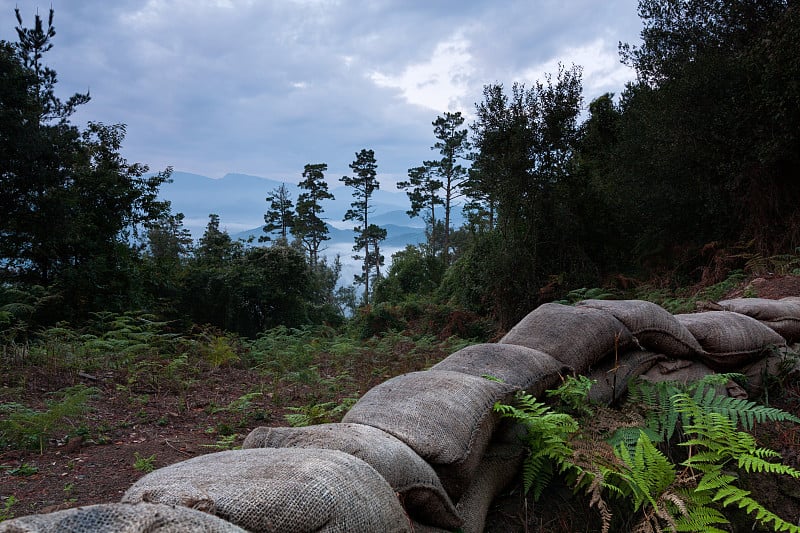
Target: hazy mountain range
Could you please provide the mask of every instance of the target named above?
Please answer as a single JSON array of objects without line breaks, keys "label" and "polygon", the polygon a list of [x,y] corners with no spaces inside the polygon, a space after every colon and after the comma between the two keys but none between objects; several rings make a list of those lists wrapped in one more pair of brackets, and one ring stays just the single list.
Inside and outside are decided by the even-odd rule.
[{"label": "hazy mountain range", "polygon": [[[218,179],[182,172],[174,172],[172,176],[173,182],[162,185],[160,197],[171,201],[174,214],[180,212],[185,215],[184,226],[190,230],[195,238],[200,238],[207,224],[209,213],[219,214],[221,227],[234,237],[256,231],[259,236],[264,222],[263,217],[268,208],[265,198],[281,185],[280,181],[242,174],[228,174]],[[409,208],[408,198],[403,191],[378,189],[371,201],[374,211],[370,221],[380,225],[396,226],[392,233],[420,233],[425,225],[420,217],[410,219],[406,213]],[[330,191],[336,199],[323,202],[324,216],[333,227],[344,228],[350,227],[351,223],[342,223],[342,218],[353,200],[351,190],[337,183],[329,183]],[[296,184],[286,182],[293,203],[302,191]],[[337,232],[331,232],[332,241],[342,236]]]},{"label": "hazy mountain range", "polygon": [[[208,223],[210,213],[217,214],[220,219],[220,228],[226,231],[235,239],[246,239],[250,236],[257,238],[263,234],[264,215],[268,207],[266,197],[282,183],[278,181],[244,174],[228,174],[221,178],[215,179],[200,175],[175,171],[172,175],[173,182],[161,185],[160,198],[171,201],[173,213],[185,214],[184,225],[196,240],[202,235]],[[410,207],[408,198],[404,191],[381,189],[374,192],[372,200],[373,212],[369,221],[387,229],[387,239],[381,244],[388,263],[391,254],[407,245],[425,242],[424,223],[420,217],[410,218],[406,212]],[[351,260],[353,240],[352,222],[341,222],[353,199],[352,190],[329,178],[329,189],[336,199],[323,202],[324,216],[329,224],[330,240],[325,243],[326,250],[322,253],[330,257],[340,253],[344,266],[342,280],[349,283],[358,266]],[[296,184],[286,182],[293,203],[302,191]],[[456,227],[461,224],[460,208],[453,223]]]}]

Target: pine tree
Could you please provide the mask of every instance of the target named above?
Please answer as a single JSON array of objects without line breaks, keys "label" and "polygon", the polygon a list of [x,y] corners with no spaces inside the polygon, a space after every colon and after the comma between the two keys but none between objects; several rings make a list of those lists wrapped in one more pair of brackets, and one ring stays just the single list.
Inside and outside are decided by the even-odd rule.
[{"label": "pine tree", "polygon": [[279,239],[279,243],[284,245],[288,244],[288,235],[295,223],[295,218],[293,210],[294,206],[289,191],[283,182],[279,187],[275,188],[265,200],[269,205],[269,209],[264,215],[265,224],[262,228],[265,234],[259,237],[259,242],[267,242],[271,240],[270,234],[277,231],[280,235]]},{"label": "pine tree", "polygon": [[440,116],[432,123],[437,141],[431,149],[440,151],[441,159],[424,163],[439,177],[443,192],[444,218],[444,239],[443,260],[446,266],[450,264],[450,247],[451,213],[457,199],[464,195],[462,189],[468,176],[468,170],[458,162],[466,159],[466,154],[470,147],[467,137],[467,128],[460,129],[465,120],[460,112],[453,113],[447,112],[442,116]]},{"label": "pine tree", "polygon": [[321,205],[322,200],[333,200],[335,196],[328,191],[328,186],[325,180],[324,173],[327,169],[327,163],[306,164],[303,173],[304,180],[299,183],[299,187],[305,191],[298,196],[294,226],[292,230],[293,235],[300,240],[308,255],[310,265],[314,268],[318,262],[318,255],[323,242],[330,239],[327,225],[321,217],[324,210]]},{"label": "pine tree", "polygon": [[363,255],[353,255],[354,259],[363,261],[362,274],[355,276],[356,283],[365,285],[364,302],[368,304],[370,299],[370,278],[380,276],[380,268],[384,263],[384,258],[379,249],[379,243],[386,238],[386,230],[368,222],[371,209],[370,201],[375,190],[379,189],[379,183],[376,177],[377,166],[373,150],[362,149],[356,156],[355,160],[349,165],[355,176],[343,176],[340,180],[347,186],[353,188],[353,195],[355,199],[344,216],[344,221],[354,221],[358,223],[354,228],[356,235],[353,250],[357,252],[363,250]]},{"label": "pine tree", "polygon": [[423,209],[427,211],[423,218],[428,228],[427,234],[428,238],[428,252],[431,256],[435,256],[437,252],[437,241],[438,237],[437,230],[440,224],[436,217],[436,205],[444,205],[444,200],[437,194],[443,185],[442,181],[435,179],[432,174],[432,168],[424,163],[422,166],[415,167],[408,170],[409,181],[397,182],[397,189],[405,189],[411,204],[411,209],[406,212],[411,217],[419,216]]}]

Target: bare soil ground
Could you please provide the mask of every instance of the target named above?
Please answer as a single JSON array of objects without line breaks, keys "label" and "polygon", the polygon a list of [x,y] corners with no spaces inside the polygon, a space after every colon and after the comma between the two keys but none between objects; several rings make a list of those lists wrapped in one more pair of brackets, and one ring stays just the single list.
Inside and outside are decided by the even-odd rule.
[{"label": "bare soil ground", "polygon": [[[44,393],[80,382],[99,389],[99,395],[92,401],[88,421],[89,431],[84,435],[46,443],[42,451],[0,450],[0,513],[9,495],[17,500],[5,513],[20,516],[97,503],[118,501],[125,490],[145,473],[149,463],[156,468],[239,444],[252,428],[265,425],[282,426],[290,406],[307,405],[314,391],[300,384],[277,384],[260,372],[235,365],[205,370],[190,388],[183,390],[131,390],[123,373],[54,375],[45,369],[24,368],[24,375],[0,375],[0,403],[13,401],[32,406],[43,406]],[[599,531],[596,513],[566,488],[555,486],[545,502],[526,502],[517,490],[493,506],[487,531]],[[782,516],[796,522],[800,517],[800,484],[783,481],[777,485],[770,479],[753,477],[750,489]],[[776,426],[760,428],[757,434],[763,445],[782,452],[786,461],[797,466],[800,453],[800,429]],[[751,280],[749,284],[759,297],[772,298],[800,295],[800,276],[774,276]],[[391,364],[386,372],[370,372],[370,360],[354,366],[362,373],[354,377],[361,392],[395,374],[416,369],[410,362],[398,368]],[[770,404],[800,416],[800,385],[790,382]],[[219,410],[254,390],[265,390],[246,410]],[[431,354],[417,365],[430,364],[448,354]],[[728,296],[740,296],[747,286],[743,286]],[[747,528],[738,525],[733,531],[755,530]]]}]

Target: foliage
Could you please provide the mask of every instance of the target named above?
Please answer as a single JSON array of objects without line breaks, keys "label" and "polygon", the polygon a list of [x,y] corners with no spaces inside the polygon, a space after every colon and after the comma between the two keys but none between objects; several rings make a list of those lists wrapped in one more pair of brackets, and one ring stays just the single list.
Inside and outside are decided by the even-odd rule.
[{"label": "foliage", "polygon": [[61,305],[49,311],[60,318],[84,318],[88,312],[102,306],[119,309],[140,299],[139,282],[135,275],[137,252],[131,239],[143,225],[162,216],[168,209],[168,204],[157,199],[158,187],[170,178],[171,169],[149,176],[147,166],[128,162],[119,154],[126,132],[125,126],[90,122],[83,131],[69,123],[70,119],[80,106],[89,102],[89,94],[76,94],[63,101],[55,94],[56,72],[44,64],[44,55],[52,49],[55,33],[52,8],[46,22],[37,14],[32,28],[23,27],[21,13],[16,9],[18,42],[11,48],[2,42],[3,79],[2,100],[3,117],[0,121],[0,186],[2,190],[0,197],[0,261],[3,279],[44,286],[59,296]]},{"label": "foliage", "polygon": [[336,422],[340,421],[342,417],[356,402],[358,398],[346,398],[339,402],[332,402],[316,403],[298,407],[287,407],[292,412],[284,415],[287,422],[294,427],[301,427],[320,424]]},{"label": "foliage", "polygon": [[800,61],[779,48],[797,37],[798,7],[782,0],[755,2],[737,0],[695,1],[641,0],[638,9],[643,22],[641,46],[622,45],[622,59],[637,70],[637,83],[629,85],[622,97],[618,143],[607,153],[618,165],[607,181],[621,200],[623,212],[639,215],[628,218],[626,225],[632,229],[637,256],[658,252],[665,242],[700,244],[717,240],[732,242],[753,240],[758,250],[771,254],[792,249],[800,242],[795,208],[800,192],[796,186],[799,138],[795,130],[773,129],[797,120],[800,112],[797,84],[773,85],[797,76]]},{"label": "foliage", "polygon": [[592,410],[587,399],[589,391],[592,385],[597,382],[583,375],[575,376],[567,376],[559,387],[555,389],[547,391],[547,397],[556,399],[568,412],[577,415],[592,415]]},{"label": "foliage", "polygon": [[417,247],[409,245],[405,248],[393,254],[391,265],[387,274],[376,283],[374,293],[374,303],[387,302],[396,303],[432,294],[439,285],[444,271],[443,263],[437,258],[424,253]]},{"label": "foliage", "polygon": [[313,274],[303,254],[295,248],[276,244],[269,247],[255,247],[239,252],[233,252],[228,260],[209,264],[202,258],[190,266],[183,306],[195,323],[207,323],[248,336],[254,336],[260,332],[280,324],[298,326],[309,322],[309,306],[319,303],[320,294],[313,294]]},{"label": "foliage", "polygon": [[671,313],[683,313],[695,311],[699,302],[708,301],[714,302],[719,300],[740,284],[745,278],[745,274],[740,270],[732,270],[724,280],[702,288],[698,290],[688,289],[681,289],[674,291],[663,289],[655,289],[651,286],[646,284],[637,287],[633,292],[632,297],[657,303]]},{"label": "foliage", "polygon": [[329,239],[327,225],[321,217],[324,211],[321,205],[322,200],[334,200],[334,195],[330,193],[323,174],[327,169],[327,164],[321,163],[319,164],[306,164],[303,173],[303,179],[298,186],[305,191],[299,195],[296,208],[295,223],[292,232],[302,243],[308,254],[310,263],[314,268],[318,262],[318,256],[322,243]]},{"label": "foliage", "polygon": [[262,228],[265,234],[259,238],[259,242],[266,242],[272,240],[271,234],[277,231],[280,236],[278,241],[284,245],[288,245],[288,236],[295,224],[295,216],[293,210],[294,206],[289,192],[284,182],[279,187],[274,190],[266,197],[266,202],[270,205],[267,211],[264,215],[264,220],[265,224]]},{"label": "foliage", "polygon": [[496,403],[493,408],[504,418],[510,418],[520,423],[526,431],[524,441],[529,450],[523,469],[523,483],[526,494],[532,489],[534,500],[538,500],[554,475],[571,467],[570,458],[573,452],[569,444],[570,439],[579,429],[577,421],[568,414],[553,412],[546,404],[539,402],[527,393],[518,392],[512,405]]},{"label": "foliage", "polygon": [[155,470],[155,462],[156,456],[155,454],[145,457],[138,453],[140,452],[134,452],[134,459],[133,468],[136,470],[146,474],[151,472]]},{"label": "foliage", "polygon": [[397,188],[406,190],[411,206],[407,213],[410,217],[418,217],[423,210],[427,211],[422,217],[429,229],[427,247],[428,253],[435,256],[438,250],[438,220],[436,216],[436,205],[444,205],[444,200],[438,195],[443,183],[433,177],[430,161],[425,164],[408,170],[408,181],[397,182]]},{"label": "foliage", "polygon": [[[518,393],[512,405],[495,404],[495,408],[502,416],[519,422],[525,430],[524,441],[529,450],[523,469],[524,490],[534,489],[534,500],[538,498],[555,473],[560,474],[590,497],[590,506],[598,508],[603,524],[603,531],[609,531],[617,514],[612,514],[612,502],[620,502],[632,510],[626,529],[633,531],[661,531],[664,527],[676,531],[722,531],[718,526],[729,523],[721,510],[728,507],[742,508],[762,523],[771,525],[775,531],[800,531],[800,527],[791,524],[768,509],[747,491],[737,487],[735,469],[744,473],[759,472],[800,478],[800,471],[775,461],[781,457],[777,452],[758,446],[753,435],[736,427],[751,431],[755,423],[788,421],[798,423],[800,419],[778,409],[716,394],[715,387],[725,383],[733,375],[715,375],[687,385],[672,383],[641,383],[633,389],[628,404],[644,409],[645,427],[636,427],[618,421],[616,430],[606,439],[592,427],[600,417],[606,419],[608,415],[593,412],[586,403],[589,381],[572,380],[549,394],[563,400],[580,418],[557,412],[524,393]],[[659,445],[669,451],[676,437],[678,446],[689,449],[685,459],[676,465]]]},{"label": "foliage", "polygon": [[352,188],[354,200],[344,217],[344,221],[354,221],[358,224],[354,227],[355,237],[355,243],[353,250],[357,252],[363,250],[363,255],[354,255],[354,259],[363,261],[362,273],[355,276],[356,283],[365,287],[363,302],[368,305],[371,297],[370,286],[372,278],[380,276],[380,268],[384,263],[384,258],[380,251],[380,242],[385,239],[387,234],[386,230],[369,222],[369,215],[372,209],[371,201],[374,191],[380,188],[380,184],[376,177],[377,171],[377,166],[373,150],[363,149],[356,154],[356,159],[349,165],[355,176],[343,176],[340,180],[344,185]]},{"label": "foliage", "polygon": [[91,396],[97,393],[96,389],[78,385],[60,391],[52,396],[62,398],[47,401],[47,409],[42,411],[33,409],[18,403],[6,403],[0,404],[0,414],[4,415],[0,422],[0,444],[18,449],[24,449],[37,448],[42,451],[48,438],[74,424],[74,420],[83,415],[87,409],[87,402]]},{"label": "foliage", "polygon": [[17,498],[14,495],[2,496],[3,501],[0,510],[0,522],[14,518],[15,515],[11,509],[18,502]]},{"label": "foliage", "polygon": [[460,260],[478,262],[472,269],[483,272],[486,280],[478,286],[483,294],[480,299],[494,302],[496,317],[503,327],[510,327],[542,300],[542,290],[550,276],[565,272],[590,272],[580,240],[582,230],[574,199],[579,198],[582,184],[576,181],[571,171],[571,156],[577,146],[578,136],[577,120],[581,102],[581,68],[560,69],[556,76],[547,76],[545,83],[537,82],[530,88],[514,83],[509,96],[500,83],[484,87],[484,100],[476,106],[477,121],[473,124],[473,144],[477,150],[467,187],[473,197],[485,198],[489,206],[487,210],[496,221],[488,225],[494,229],[475,243],[476,247],[490,245],[490,253],[466,253]]}]

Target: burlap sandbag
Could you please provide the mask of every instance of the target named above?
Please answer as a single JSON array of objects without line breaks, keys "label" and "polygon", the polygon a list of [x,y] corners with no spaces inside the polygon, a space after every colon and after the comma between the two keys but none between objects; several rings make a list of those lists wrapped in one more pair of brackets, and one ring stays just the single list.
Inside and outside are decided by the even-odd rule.
[{"label": "burlap sandbag", "polygon": [[433,466],[450,497],[456,502],[467,487],[484,453],[499,418],[493,410],[495,401],[505,401],[517,388],[510,385],[458,372],[435,370],[429,370],[401,375],[390,379],[369,390],[341,420],[346,423],[357,423],[376,427],[397,437]]},{"label": "burlap sandbag", "polygon": [[508,384],[516,386],[536,397],[541,397],[543,393],[561,381],[563,377],[572,374],[572,369],[544,352],[518,345],[493,343],[472,345],[455,352],[430,369],[455,371],[476,376],[490,375]]},{"label": "burlap sandbag", "polygon": [[705,311],[707,312],[674,315],[677,319],[686,326],[705,351],[700,355],[703,361],[717,371],[733,372],[745,365],[763,357],[771,346],[785,346],[786,341],[783,337],[754,318],[734,312],[724,311]]},{"label": "burlap sandbag", "polygon": [[398,494],[402,503],[409,515],[418,522],[450,529],[457,529],[463,523],[433,468],[409,447],[395,437],[377,428],[359,424],[334,423],[300,427],[262,427],[254,429],[245,439],[242,448],[321,448],[338,450],[356,456],[375,468]]},{"label": "burlap sandbag", "polygon": [[44,514],[26,516],[3,522],[0,526],[0,533],[136,533],[246,533],[244,530],[227,521],[204,512],[186,507],[145,503],[132,504],[118,503],[110,503],[75,508]]},{"label": "burlap sandbag", "polygon": [[[711,368],[699,361],[679,360],[658,361],[651,369],[640,376],[641,379],[652,382],[656,382],[673,381],[684,385],[698,381],[706,376],[716,374]],[[747,392],[738,384],[730,379],[726,384],[716,388],[716,392],[721,395],[725,395],[736,398],[747,399]]]},{"label": "burlap sandbag", "polygon": [[501,339],[499,343],[519,345],[542,351],[581,374],[585,373],[588,368],[607,355],[617,350],[621,353],[631,346],[633,338],[629,330],[611,314],[602,310],[585,307],[576,307],[553,303],[546,303],[531,312],[516,325]]},{"label": "burlap sandbag", "polygon": [[698,361],[674,359],[657,362],[650,370],[640,375],[641,379],[652,382],[674,381],[682,384],[686,384],[700,380],[704,377],[715,373],[712,369],[703,363]]},{"label": "burlap sandbag", "polygon": [[651,369],[656,363],[668,359],[665,355],[653,352],[638,350],[623,353],[619,358],[608,357],[599,363],[586,377],[596,381],[589,390],[588,399],[593,402],[605,405],[609,405],[621,399],[627,390],[629,381]]},{"label": "burlap sandbag", "polygon": [[772,352],[764,358],[744,367],[739,371],[746,377],[744,387],[751,398],[759,398],[772,386],[777,386],[784,380],[795,378],[800,370],[799,362],[793,350],[789,349],[781,349]]},{"label": "burlap sandbag", "polygon": [[203,509],[250,531],[273,532],[333,532],[410,531],[410,523],[394,491],[378,472],[361,459],[337,450],[285,448],[281,449],[254,449],[225,451],[200,456],[156,470],[137,481],[123,496],[122,502],[134,503],[142,501],[180,505]]},{"label": "burlap sandbag", "polygon": [[696,356],[703,350],[699,344],[686,327],[681,324],[673,315],[657,304],[641,300],[585,300],[575,305],[603,310],[610,313],[627,327],[643,349],[664,354],[670,357],[688,359]]},{"label": "burlap sandbag", "polygon": [[464,518],[463,533],[482,533],[484,529],[489,508],[496,497],[516,478],[521,475],[522,464],[525,456],[525,448],[519,444],[514,445],[497,443],[490,447],[481,462],[476,476],[471,484],[458,503],[457,508],[460,514]]},{"label": "burlap sandbag", "polygon": [[731,311],[752,317],[773,330],[790,342],[800,338],[800,302],[789,300],[778,300],[759,298],[737,298],[716,302],[722,310]]}]

